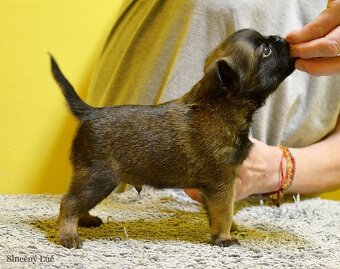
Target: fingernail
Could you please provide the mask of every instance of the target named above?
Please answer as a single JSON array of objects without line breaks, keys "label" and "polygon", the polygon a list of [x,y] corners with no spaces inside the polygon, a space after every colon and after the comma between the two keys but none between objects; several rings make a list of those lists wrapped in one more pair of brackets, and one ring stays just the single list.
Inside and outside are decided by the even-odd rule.
[{"label": "fingernail", "polygon": [[291,43],[292,43],[292,39],[290,34],[288,34],[285,38],[286,42]]},{"label": "fingernail", "polygon": [[299,57],[299,55],[298,50],[296,50],[294,45],[290,45],[290,55],[293,57]]},{"label": "fingernail", "polygon": [[287,42],[291,44],[292,43],[297,43],[295,42],[296,40],[296,36],[295,32],[297,31],[293,30],[295,31],[291,31],[290,34],[289,32],[285,38]]},{"label": "fingernail", "polygon": [[295,68],[301,71],[305,71],[305,67],[304,69],[303,65],[300,65],[302,64],[298,61],[296,61],[295,64]]}]

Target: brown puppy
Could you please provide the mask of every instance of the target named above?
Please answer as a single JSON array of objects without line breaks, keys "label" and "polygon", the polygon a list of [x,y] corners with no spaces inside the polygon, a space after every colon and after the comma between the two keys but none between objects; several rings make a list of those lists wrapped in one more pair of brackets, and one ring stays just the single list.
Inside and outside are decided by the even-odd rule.
[{"label": "brown puppy", "polygon": [[252,29],[244,29],[233,34],[214,50],[207,59],[204,76],[188,93],[178,99],[155,106],[124,106],[93,108],[82,101],[61,72],[53,58],[51,58],[53,75],[61,87],[72,112],[81,122],[72,147],[71,159],[73,167],[73,179],[68,192],[62,199],[58,222],[60,243],[67,248],[81,248],[82,242],[77,233],[77,226],[94,227],[102,225],[101,218],[89,215],[89,210],[110,194],[121,181],[137,186],[148,185],[158,188],[196,188],[201,190],[204,196],[210,224],[212,243],[221,246],[227,246],[238,242],[229,235],[232,224],[234,186],[238,168],[246,158],[251,147],[251,143],[248,138],[249,128],[254,112],[263,105],[266,99],[294,69],[294,59],[290,57],[288,44],[279,36],[265,37]]}]

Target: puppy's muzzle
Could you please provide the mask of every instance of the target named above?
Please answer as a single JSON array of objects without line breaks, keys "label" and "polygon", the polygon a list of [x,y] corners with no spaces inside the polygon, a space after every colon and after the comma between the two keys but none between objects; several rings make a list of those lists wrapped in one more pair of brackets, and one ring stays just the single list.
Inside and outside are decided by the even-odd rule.
[{"label": "puppy's muzzle", "polygon": [[273,36],[269,36],[268,38],[273,46],[275,46],[276,49],[279,54],[285,53],[283,52],[289,53],[289,46],[287,42],[281,36],[275,35],[271,35]]},{"label": "puppy's muzzle", "polygon": [[273,36],[269,36],[268,38],[277,51],[277,52],[281,57],[285,57],[287,59],[287,63],[289,67],[290,70],[294,70],[295,61],[296,59],[291,56],[290,53],[290,47],[288,42],[286,42],[286,40],[280,36],[276,35],[271,35]]}]

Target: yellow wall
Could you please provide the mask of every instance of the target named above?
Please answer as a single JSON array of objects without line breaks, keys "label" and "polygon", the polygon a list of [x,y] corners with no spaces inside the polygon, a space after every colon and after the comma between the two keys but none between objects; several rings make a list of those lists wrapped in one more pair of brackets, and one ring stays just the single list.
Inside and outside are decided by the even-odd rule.
[{"label": "yellow wall", "polygon": [[0,193],[59,193],[65,191],[70,177],[70,166],[68,160],[68,154],[73,134],[77,123],[68,112],[63,98],[58,87],[51,77],[48,52],[53,53],[65,73],[82,97],[86,94],[86,90],[95,61],[116,18],[122,0],[0,0],[0,148]]},{"label": "yellow wall", "polygon": [[322,198],[328,199],[339,200],[340,202],[340,190],[338,190],[336,191],[322,194],[321,197]]},{"label": "yellow wall", "polygon": [[[47,52],[51,52],[57,59],[63,71],[75,87],[81,96],[85,96],[92,69],[107,35],[117,17],[118,12],[123,0],[0,0],[0,118],[0,193],[60,193],[66,190],[71,172],[68,157],[69,150],[77,122],[69,114],[62,96],[50,73],[49,58]],[[340,191],[323,196],[340,200]]]}]

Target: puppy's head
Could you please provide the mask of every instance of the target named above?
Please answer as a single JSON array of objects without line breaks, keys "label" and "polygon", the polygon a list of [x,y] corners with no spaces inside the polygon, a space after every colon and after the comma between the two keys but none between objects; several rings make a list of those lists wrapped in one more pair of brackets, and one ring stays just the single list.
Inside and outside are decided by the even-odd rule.
[{"label": "puppy's head", "polygon": [[255,30],[249,29],[244,29],[234,33],[215,49],[208,57],[205,64],[205,76],[202,82],[209,88],[213,88],[213,91],[223,94],[225,92],[236,96],[253,98],[262,103],[269,94],[273,92],[284,79],[294,71],[294,67],[295,59],[290,56],[288,43],[281,36],[263,36]]}]

